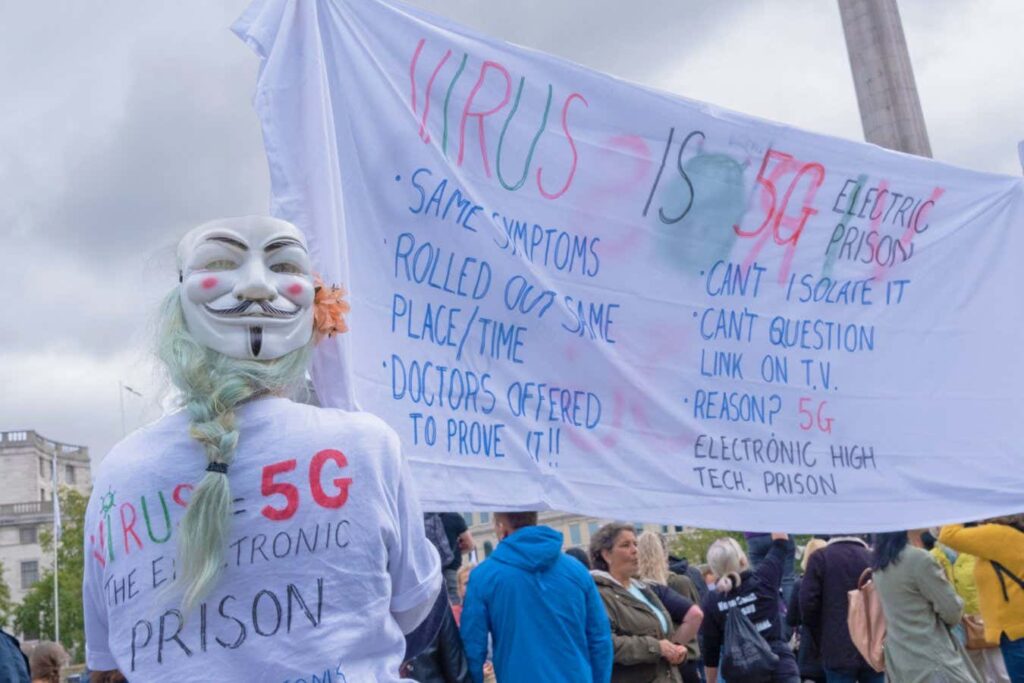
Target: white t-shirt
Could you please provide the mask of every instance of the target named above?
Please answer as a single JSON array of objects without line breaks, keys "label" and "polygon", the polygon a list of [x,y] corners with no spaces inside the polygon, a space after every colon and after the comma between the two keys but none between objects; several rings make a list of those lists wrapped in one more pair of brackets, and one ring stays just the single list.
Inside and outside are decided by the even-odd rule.
[{"label": "white t-shirt", "polygon": [[84,601],[88,667],[94,670],[120,669],[130,681],[239,681],[345,683],[400,680],[398,672],[404,652],[404,636],[393,615],[433,602],[441,583],[438,555],[424,536],[422,518],[396,434],[375,416],[318,408],[269,397],[242,406],[236,411],[240,435],[236,455],[228,473],[234,507],[222,579],[200,605],[182,619],[179,594],[168,591],[174,573],[177,528],[193,487],[202,477],[208,461],[199,444],[189,436],[189,416],[183,411],[169,416],[121,441],[101,463],[86,515]]}]

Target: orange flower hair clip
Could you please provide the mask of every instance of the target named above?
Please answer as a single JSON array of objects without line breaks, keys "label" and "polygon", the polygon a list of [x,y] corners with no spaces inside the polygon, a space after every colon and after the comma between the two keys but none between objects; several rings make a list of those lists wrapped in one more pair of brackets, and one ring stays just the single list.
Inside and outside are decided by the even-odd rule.
[{"label": "orange flower hair clip", "polygon": [[314,275],[314,285],[313,320],[314,332],[318,337],[318,341],[324,337],[331,337],[335,334],[345,333],[349,329],[344,318],[345,314],[350,313],[350,305],[344,299],[346,292],[343,287],[325,285],[320,275]]}]

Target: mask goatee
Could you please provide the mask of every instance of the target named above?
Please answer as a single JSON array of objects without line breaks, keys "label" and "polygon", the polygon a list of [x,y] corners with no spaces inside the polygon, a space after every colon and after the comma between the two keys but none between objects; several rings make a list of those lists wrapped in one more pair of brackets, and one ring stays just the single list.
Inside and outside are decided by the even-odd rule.
[{"label": "mask goatee", "polygon": [[254,358],[258,358],[259,356],[262,345],[262,327],[258,326],[253,326],[249,328],[249,338],[251,351]]}]

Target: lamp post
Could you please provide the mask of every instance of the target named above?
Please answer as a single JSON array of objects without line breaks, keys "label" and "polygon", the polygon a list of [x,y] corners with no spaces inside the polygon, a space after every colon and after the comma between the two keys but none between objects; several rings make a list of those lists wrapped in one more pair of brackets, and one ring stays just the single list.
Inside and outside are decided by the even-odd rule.
[{"label": "lamp post", "polygon": [[126,391],[142,399],[143,395],[129,386],[125,385],[123,381],[119,381],[119,395],[120,411],[122,431],[122,437],[126,436],[126,423],[124,401],[124,392]]}]

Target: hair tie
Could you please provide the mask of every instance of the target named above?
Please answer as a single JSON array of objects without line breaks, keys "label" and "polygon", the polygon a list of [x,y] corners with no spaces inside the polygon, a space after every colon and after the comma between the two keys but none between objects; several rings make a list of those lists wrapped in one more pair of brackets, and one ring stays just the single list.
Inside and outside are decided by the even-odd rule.
[{"label": "hair tie", "polygon": [[206,468],[206,472],[216,472],[227,475],[228,467],[227,463],[216,462],[210,462]]}]

